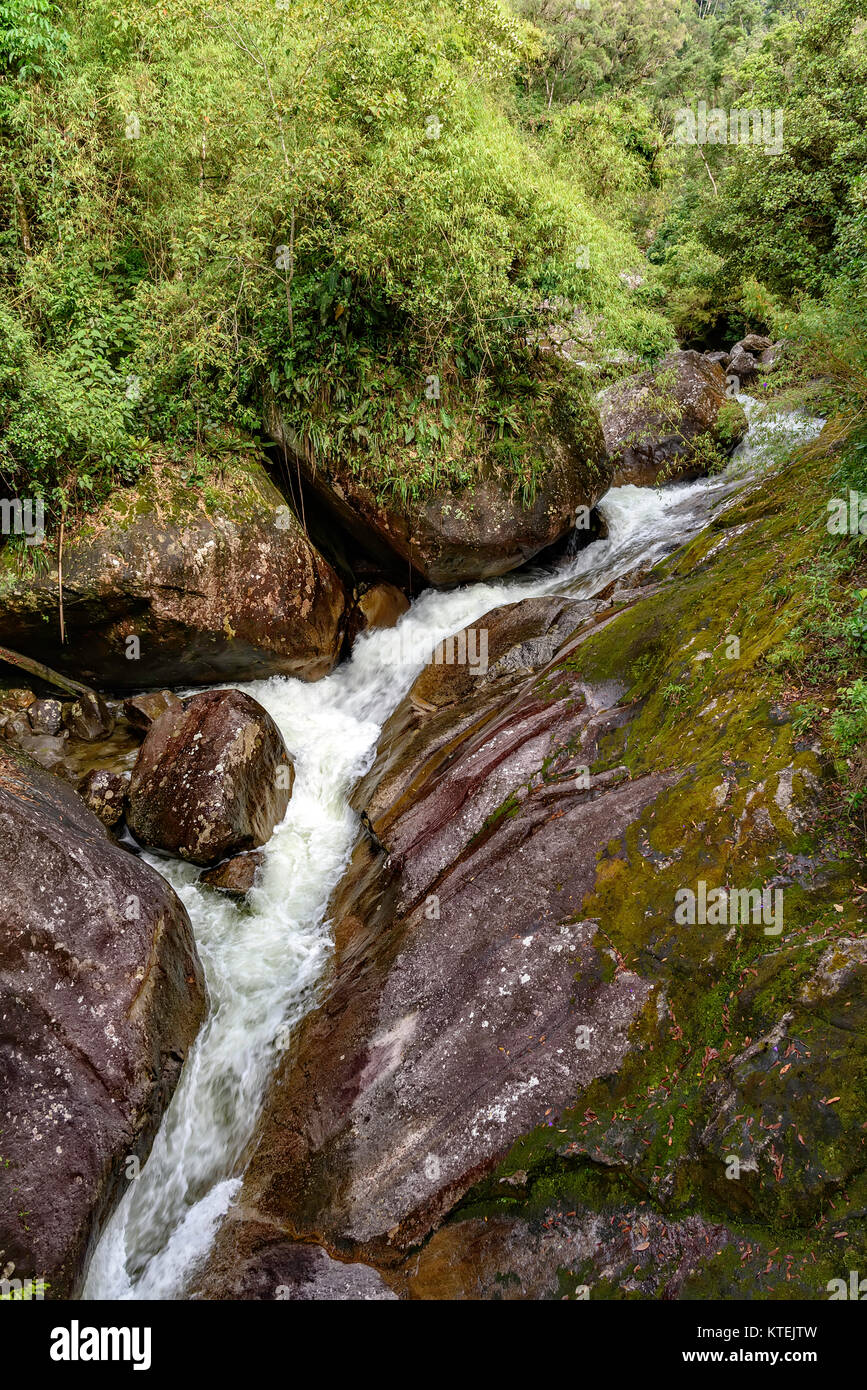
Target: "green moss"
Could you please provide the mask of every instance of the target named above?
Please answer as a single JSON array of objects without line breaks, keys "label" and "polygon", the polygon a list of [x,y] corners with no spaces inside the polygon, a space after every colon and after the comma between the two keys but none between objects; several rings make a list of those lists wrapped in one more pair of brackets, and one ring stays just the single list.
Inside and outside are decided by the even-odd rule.
[{"label": "green moss", "polygon": [[[773,658],[802,623],[807,653],[814,635],[806,622],[837,570],[827,570],[823,477],[798,461],[719,517],[709,529],[656,569],[660,588],[595,631],[536,687],[547,698],[570,672],[589,682],[618,682],[632,718],[601,741],[596,767],[625,764],[632,777],[668,773],[673,782],[597,860],[596,883],[575,917],[601,923],[596,945],[603,981],[625,966],[654,985],[648,1003],[631,1027],[629,1052],[615,1074],[596,1078],[567,1109],[515,1143],[491,1177],[472,1191],[452,1219],[497,1212],[537,1222],[576,1208],[613,1213],[639,1201],[671,1221],[697,1214],[734,1232],[742,1244],[735,1253],[723,1251],[690,1277],[688,1297],[754,1296],[757,1279],[767,1297],[824,1297],[827,1280],[867,1262],[867,1133],[862,1129],[867,1078],[867,999],[858,969],[828,997],[811,982],[826,951],[838,965],[849,958],[840,942],[863,933],[854,890],[861,877],[855,846],[842,822],[828,759],[789,721],[788,675]],[[702,880],[710,887],[783,887],[783,931],[767,936],[762,924],[680,926],[674,919],[675,893]],[[519,1171],[528,1175],[521,1189],[501,1182]],[[744,1164],[737,1179],[727,1175],[732,1154]]]}]

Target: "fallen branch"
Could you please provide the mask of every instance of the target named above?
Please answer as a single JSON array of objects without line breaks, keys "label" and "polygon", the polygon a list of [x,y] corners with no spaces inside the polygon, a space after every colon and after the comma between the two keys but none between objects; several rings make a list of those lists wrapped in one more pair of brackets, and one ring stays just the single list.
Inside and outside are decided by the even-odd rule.
[{"label": "fallen branch", "polygon": [[0,646],[0,662],[6,663],[59,688],[69,694],[76,696],[83,695],[98,698],[97,692],[87,686],[58,673],[42,663]]}]

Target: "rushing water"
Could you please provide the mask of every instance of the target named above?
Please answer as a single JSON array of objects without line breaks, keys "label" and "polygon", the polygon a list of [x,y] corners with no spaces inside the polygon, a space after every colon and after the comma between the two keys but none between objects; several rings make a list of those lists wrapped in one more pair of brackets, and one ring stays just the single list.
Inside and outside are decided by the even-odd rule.
[{"label": "rushing water", "polygon": [[288,813],[266,847],[266,861],[246,909],[198,885],[198,868],[147,856],[174,886],[190,914],[211,997],[211,1012],[190,1055],[147,1162],[107,1226],[90,1267],[85,1298],[182,1298],[191,1274],[204,1257],[241,1180],[230,1176],[250,1135],[277,1052],[312,1003],[332,946],[326,914],[329,897],[349,858],[359,825],[347,802],[354,783],[371,765],[380,729],[437,643],[498,605],[545,594],[591,597],[614,579],[673,550],[701,528],[716,505],[775,452],[816,434],[822,423],[791,415],[762,421],[752,400],[740,397],[751,419],[751,433],[722,477],[662,489],[612,488],[600,505],[610,533],[556,566],[447,592],[425,591],[393,631],[375,631],[358,640],[351,659],[317,684],[279,677],[242,686],[275,718],[296,765],[296,778]]}]

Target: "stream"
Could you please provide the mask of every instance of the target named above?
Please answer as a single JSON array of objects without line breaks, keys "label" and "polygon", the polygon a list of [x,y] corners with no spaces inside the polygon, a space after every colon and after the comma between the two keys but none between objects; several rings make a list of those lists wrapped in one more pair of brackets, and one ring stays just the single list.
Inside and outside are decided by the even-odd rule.
[{"label": "stream", "polygon": [[436,644],[497,606],[552,593],[587,599],[638,565],[655,562],[698,533],[717,507],[784,450],[817,435],[823,422],[796,415],[770,416],[747,396],[738,397],[750,417],[750,432],[723,475],[663,489],[613,488],[599,505],[610,533],[548,569],[539,568],[446,592],[424,591],[395,629],[374,631],[358,639],[351,659],[316,684],[280,677],[239,685],[266,708],[278,725],[296,767],[296,781],[286,817],[265,848],[266,860],[245,908],[198,884],[199,868],[147,854],[146,858],[173,886],[189,911],[210,994],[211,1011],[189,1056],[147,1162],[110,1219],[90,1264],[85,1299],[182,1299],[242,1181],[233,1173],[253,1129],[275,1058],[312,1004],[332,949],[327,904],[351,854],[360,826],[347,798],[373,760],[380,729],[412,683]]}]

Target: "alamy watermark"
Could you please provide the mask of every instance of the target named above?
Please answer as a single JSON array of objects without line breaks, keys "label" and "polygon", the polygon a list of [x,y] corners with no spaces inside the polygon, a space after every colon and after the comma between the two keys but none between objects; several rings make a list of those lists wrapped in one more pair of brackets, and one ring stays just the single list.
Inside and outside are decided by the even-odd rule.
[{"label": "alamy watermark", "polygon": [[683,145],[702,145],[709,144],[762,146],[769,155],[780,155],[783,149],[783,111],[780,107],[775,110],[708,108],[707,101],[700,101],[695,109],[684,107],[675,112],[674,142]]},{"label": "alamy watermark", "polygon": [[12,1277],[15,1269],[14,1263],[10,1262],[2,1271],[0,1279],[0,1300],[9,1301],[43,1301],[48,1285],[44,1277],[30,1278]]},{"label": "alamy watermark", "polygon": [[41,544],[44,539],[45,531],[44,503],[42,499],[16,499],[0,499],[0,534],[7,536],[24,536],[26,545]]},{"label": "alamy watermark", "polygon": [[830,1296],[829,1301],[847,1300],[862,1301],[867,1300],[867,1278],[859,1279],[858,1271],[850,1270],[848,1285],[843,1278],[833,1278],[828,1281],[826,1288]]},{"label": "alamy watermark", "polygon": [[698,880],[696,890],[686,887],[676,889],[674,921],[679,924],[730,925],[764,924],[764,935],[779,936],[783,926],[783,889],[732,889],[721,887],[708,889],[706,881]]},{"label": "alamy watermark", "polygon": [[476,676],[483,676],[488,670],[488,630],[484,628],[470,628],[443,639],[431,650],[431,640],[429,635],[413,631],[409,628],[400,626],[389,631],[379,631],[378,636],[385,662],[394,666],[447,665],[465,666]]},{"label": "alamy watermark", "polygon": [[828,501],[826,527],[829,534],[836,535],[848,534],[853,535],[867,535],[867,495],[862,495],[854,490],[850,490],[847,498],[833,498]]}]

